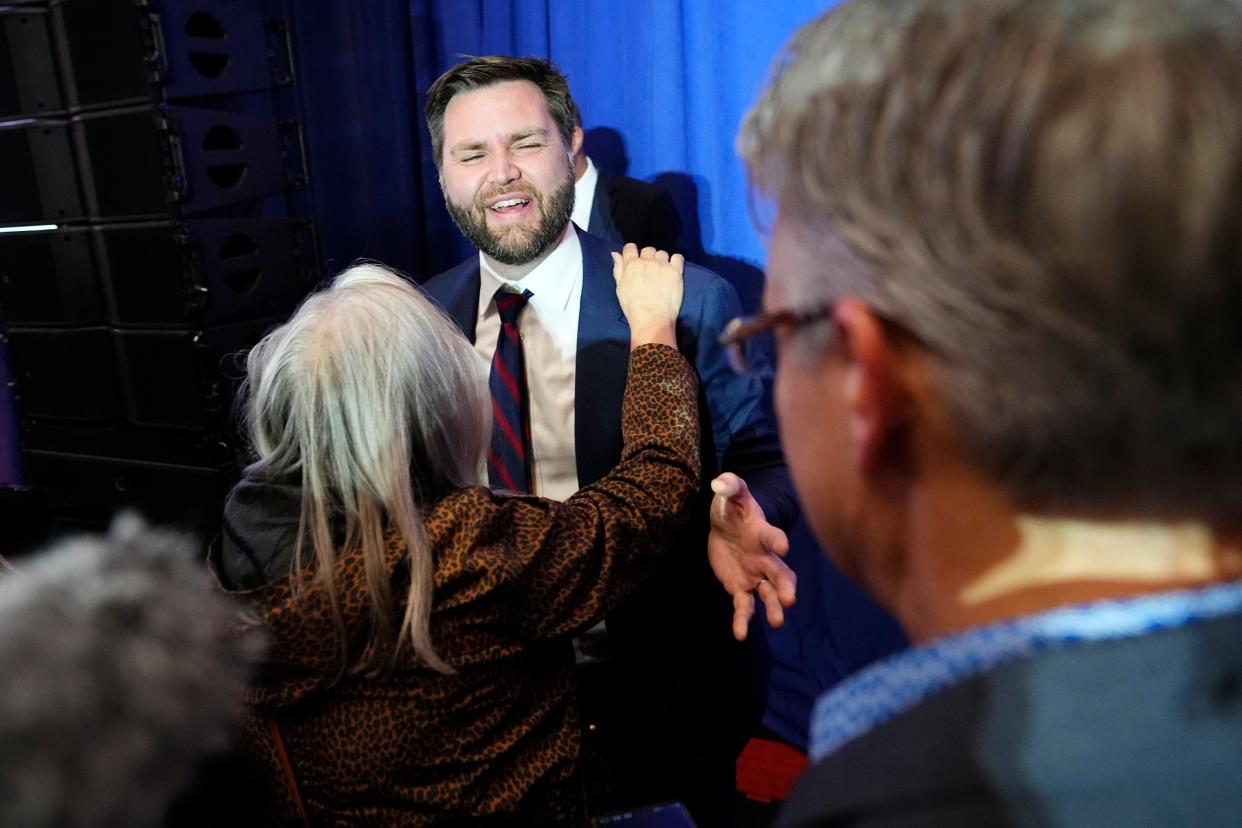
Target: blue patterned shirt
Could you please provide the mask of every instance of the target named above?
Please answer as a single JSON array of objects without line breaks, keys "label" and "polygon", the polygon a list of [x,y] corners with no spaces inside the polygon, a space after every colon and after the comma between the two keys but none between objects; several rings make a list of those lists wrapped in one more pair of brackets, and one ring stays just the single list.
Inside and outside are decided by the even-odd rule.
[{"label": "blue patterned shirt", "polygon": [[977,628],[892,655],[858,672],[821,696],[815,704],[810,723],[810,759],[815,762],[943,689],[1001,666],[1040,653],[1096,643],[1131,638],[1242,612],[1242,580],[1194,590],[1184,590],[1070,606],[997,624]]}]

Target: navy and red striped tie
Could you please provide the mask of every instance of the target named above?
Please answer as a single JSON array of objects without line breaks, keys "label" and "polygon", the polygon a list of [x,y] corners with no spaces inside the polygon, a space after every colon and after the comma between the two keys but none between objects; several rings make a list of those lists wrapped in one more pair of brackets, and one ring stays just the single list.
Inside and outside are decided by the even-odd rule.
[{"label": "navy and red striped tie", "polygon": [[518,318],[532,294],[528,289],[519,295],[501,287],[495,295],[495,302],[501,321],[501,329],[492,363],[489,383],[493,408],[493,427],[488,460],[489,483],[494,488],[526,493],[531,491],[529,470],[530,448],[530,430],[526,394],[526,379],[522,341],[518,327]]}]

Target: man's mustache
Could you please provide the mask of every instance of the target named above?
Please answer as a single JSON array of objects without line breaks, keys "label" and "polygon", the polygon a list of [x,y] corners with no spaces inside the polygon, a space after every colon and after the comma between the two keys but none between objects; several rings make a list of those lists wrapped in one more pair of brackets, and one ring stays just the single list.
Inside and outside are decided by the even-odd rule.
[{"label": "man's mustache", "polygon": [[[508,194],[512,190],[501,189],[497,189],[490,192],[483,194],[476,198],[475,203],[475,208],[482,210],[488,210],[488,204],[501,196]],[[526,195],[538,206],[542,207],[544,200],[544,196],[542,192],[531,190],[523,190],[522,192]]]}]

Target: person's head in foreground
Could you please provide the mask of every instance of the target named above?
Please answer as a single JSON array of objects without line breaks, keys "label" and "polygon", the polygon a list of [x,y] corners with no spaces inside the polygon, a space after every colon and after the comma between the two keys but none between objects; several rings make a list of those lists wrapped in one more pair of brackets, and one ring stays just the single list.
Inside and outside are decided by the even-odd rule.
[{"label": "person's head in foreground", "polygon": [[808,316],[776,322],[781,361],[775,394],[790,466],[816,534],[836,561],[894,611],[915,641],[1060,603],[1206,583],[1242,575],[1238,528],[1242,481],[1242,11],[1232,0],[866,0],[845,4],[799,31],[741,131],[738,144],[756,184],[780,208],[771,233],[765,309]]},{"label": "person's head in foreground", "polygon": [[555,247],[568,226],[574,203],[575,155],[582,143],[580,119],[565,78],[552,63],[534,58],[491,56],[471,59],[448,70],[427,91],[426,116],[447,209],[466,238],[488,257],[502,265],[519,266],[535,261]]},{"label": "person's head in foreground", "polygon": [[1242,6],[1232,0],[865,0],[843,4],[799,31],[741,131],[738,144],[757,186],[775,202],[765,303],[781,357],[774,395],[793,476],[814,532],[835,562],[894,612],[917,647],[866,669],[821,698],[811,722],[812,770],[785,807],[782,824],[1216,824],[1237,814],[1242,665],[1242,317]]},{"label": "person's head in foreground", "polygon": [[[265,644],[254,632],[238,638],[239,608],[212,589],[193,537],[147,526],[134,515],[121,515],[106,535],[73,537],[21,562],[21,568],[0,579],[0,786],[0,824],[16,826],[153,826],[165,824],[169,804],[192,784],[204,761],[226,749],[242,710],[242,689]],[[234,788],[229,794],[237,801],[247,792]]]},{"label": "person's head in foreground", "polygon": [[1231,0],[865,0],[843,4],[797,33],[738,140],[755,184],[775,202],[765,303],[781,357],[774,395],[792,472],[811,525],[828,554],[897,616],[917,647],[866,669],[821,698],[811,723],[812,770],[786,806],[782,824],[1203,824],[1237,814],[1242,646],[1242,532],[1242,7]]}]

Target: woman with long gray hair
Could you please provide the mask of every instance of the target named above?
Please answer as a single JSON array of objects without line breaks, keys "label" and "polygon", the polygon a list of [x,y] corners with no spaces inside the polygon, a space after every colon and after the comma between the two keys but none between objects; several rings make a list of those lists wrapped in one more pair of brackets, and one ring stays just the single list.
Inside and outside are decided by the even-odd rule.
[{"label": "woman with long gray hair", "polygon": [[583,815],[575,771],[578,743],[569,637],[599,621],[654,566],[672,530],[686,518],[700,481],[695,376],[675,348],[674,326],[681,299],[681,258],[628,247],[616,263],[617,298],[631,325],[631,355],[623,418],[624,453],[616,470],[563,503],[491,491],[479,483],[492,420],[484,367],[455,325],[403,278],[375,264],[350,267],[249,354],[244,416],[255,459],[226,503],[223,541],[212,549],[211,562],[222,587],[245,598],[274,643],[264,669],[249,690],[250,713],[243,739],[247,754],[272,794],[271,822],[413,824],[486,816],[519,824],[581,824]]}]

